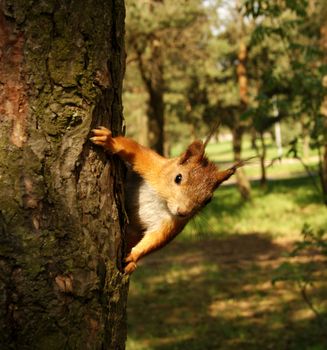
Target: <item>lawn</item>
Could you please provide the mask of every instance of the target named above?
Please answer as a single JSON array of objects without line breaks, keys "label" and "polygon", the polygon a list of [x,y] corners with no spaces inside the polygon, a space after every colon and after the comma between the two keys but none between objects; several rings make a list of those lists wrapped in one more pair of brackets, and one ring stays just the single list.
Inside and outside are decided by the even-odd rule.
[{"label": "lawn", "polygon": [[303,225],[306,223],[316,229],[323,227],[327,228],[327,212],[325,206],[322,205],[320,196],[313,185],[311,178],[304,178],[303,177],[269,181],[265,188],[261,188],[257,182],[252,184],[252,197],[251,201],[244,203],[241,199],[238,192],[234,186],[226,185],[216,191],[213,202],[208,206],[186,227],[185,233],[179,237],[188,241],[189,237],[198,236],[205,236],[209,237],[222,235],[252,233],[263,234],[273,238],[279,238],[298,239],[300,235]]},{"label": "lawn", "polygon": [[[259,349],[321,350],[327,349],[326,328],[321,326],[293,284],[285,282],[271,283],[277,267],[286,259],[285,254],[291,250],[294,240],[299,239],[302,227],[306,223],[317,229],[327,229],[327,210],[320,202],[320,198],[312,185],[310,178],[294,178],[271,181],[264,190],[254,183],[251,202],[243,203],[235,187],[231,185],[222,186],[217,192],[213,201],[194,222],[190,224],[178,238],[168,246],[150,256],[145,258],[131,278],[128,308],[128,335],[127,350],[203,350],[207,349],[238,350]],[[326,311],[327,279],[325,259],[314,252],[297,258],[297,263],[306,266],[315,263],[315,283],[309,291],[312,299],[319,310]]]}]

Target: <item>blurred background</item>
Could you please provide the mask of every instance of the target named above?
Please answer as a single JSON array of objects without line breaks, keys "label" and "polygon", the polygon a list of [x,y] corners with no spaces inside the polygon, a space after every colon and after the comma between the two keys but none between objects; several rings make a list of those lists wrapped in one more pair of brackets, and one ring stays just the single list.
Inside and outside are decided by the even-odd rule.
[{"label": "blurred background", "polygon": [[126,0],[126,72],[123,98],[127,135],[169,157],[178,156],[193,139],[204,139],[216,124],[221,123],[207,148],[208,157],[223,168],[240,159],[257,156],[257,160],[242,170],[217,191],[213,201],[169,246],[145,259],[131,279],[128,309],[129,321],[128,350],[154,349],[158,350],[183,349],[327,349],[326,268],[327,241],[327,2],[323,0],[174,0]]}]

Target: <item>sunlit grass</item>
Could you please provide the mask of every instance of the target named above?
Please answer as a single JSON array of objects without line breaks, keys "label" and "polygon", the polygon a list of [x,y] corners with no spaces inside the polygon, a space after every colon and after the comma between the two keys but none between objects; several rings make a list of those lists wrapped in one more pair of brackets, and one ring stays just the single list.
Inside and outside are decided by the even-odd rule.
[{"label": "sunlit grass", "polygon": [[213,201],[203,211],[196,219],[187,226],[183,234],[178,237],[182,240],[197,236],[227,235],[231,233],[251,233],[265,234],[275,237],[281,237],[293,239],[299,238],[303,225],[306,223],[315,228],[319,228],[324,227],[327,231],[327,210],[321,203],[321,199],[312,183],[310,178],[298,178],[300,179],[280,180],[268,183],[267,187],[263,189],[256,183],[252,185],[252,201],[244,203],[241,198],[235,186],[222,186],[217,191]]},{"label": "sunlit grass", "polygon": [[[232,143],[231,141],[221,141],[215,143],[213,142],[209,143],[206,148],[206,152],[210,158],[217,162],[227,162],[233,160]],[[279,156],[276,144],[270,137],[266,137],[266,148],[267,152],[266,156],[267,160],[275,159]],[[242,144],[242,157],[245,158],[251,157],[256,155],[256,151],[252,148],[250,140],[248,137],[245,137]],[[283,153],[284,159],[289,151],[289,146],[283,147]],[[315,151],[310,149],[308,156],[312,157],[316,155]],[[301,148],[299,144],[299,153],[301,156]],[[181,151],[180,147],[178,150]]]},{"label": "sunlit grass", "polygon": [[[284,283],[273,286],[271,280],[274,268],[283,261],[282,247],[266,240],[244,235],[230,242],[228,238],[215,241],[210,240],[205,244],[181,242],[166,248],[166,252],[161,251],[146,260],[132,278],[129,305],[129,336],[126,350],[177,350],[220,349],[224,350],[249,349],[281,349],[304,350],[320,344],[322,340],[322,331],[315,322],[313,313],[305,306],[297,290]],[[326,276],[322,274],[318,277],[321,281],[319,288],[326,288]],[[259,247],[256,252],[256,243]]]}]

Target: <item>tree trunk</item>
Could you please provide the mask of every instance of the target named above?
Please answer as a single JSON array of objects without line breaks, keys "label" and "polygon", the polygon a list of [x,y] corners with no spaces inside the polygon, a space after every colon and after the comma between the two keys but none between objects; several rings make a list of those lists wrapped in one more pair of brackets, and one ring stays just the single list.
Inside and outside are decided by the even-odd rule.
[{"label": "tree trunk", "polygon": [[[326,142],[323,147],[323,154],[322,167],[322,171],[321,180],[323,192],[323,200],[326,206],[327,206],[327,142]],[[327,125],[325,129],[327,130]]]},{"label": "tree trunk", "polygon": [[309,161],[310,153],[310,135],[308,131],[308,130],[303,128],[302,135],[303,141],[302,148],[303,158],[305,162]]},{"label": "tree trunk", "polygon": [[140,73],[148,94],[147,117],[148,140],[147,145],[158,153],[164,155],[164,88],[163,65],[163,61],[160,42],[154,38],[149,45],[151,53],[150,57],[145,63],[145,57],[144,59],[145,52],[138,51],[137,44],[133,44],[138,56],[138,65]]},{"label": "tree trunk", "polygon": [[146,115],[142,113],[143,114],[139,114],[137,119],[138,121],[138,132],[136,136],[135,134],[135,140],[142,145],[147,146],[145,147],[150,147],[148,137],[149,133],[148,126],[148,119]]},{"label": "tree trunk", "polygon": [[[244,168],[239,168],[236,173],[236,178],[238,187],[241,195],[244,200],[249,200],[250,198],[250,191],[251,189],[250,184],[243,169]],[[235,163],[241,160],[241,149],[243,133],[243,129],[241,128],[235,128],[232,130],[233,140],[233,149]]]},{"label": "tree trunk", "polygon": [[126,305],[128,281],[120,272],[123,251],[121,234],[125,224],[125,218],[122,214],[122,167],[117,159],[112,158],[108,161],[102,151],[92,146],[88,139],[90,129],[98,125],[108,125],[116,135],[122,131],[122,108],[121,97],[124,66],[124,1],[70,0],[28,1],[0,0],[0,233],[0,349],[124,349],[126,334]]},{"label": "tree trunk", "polygon": [[[323,140],[322,151],[321,168],[321,172],[320,177],[322,186],[324,203],[327,205],[327,97],[325,97],[321,109],[321,113],[323,116],[323,124],[322,122],[323,130]],[[327,64],[327,24],[323,23],[320,31],[321,35],[321,46],[323,51],[325,55],[324,59],[324,63]],[[323,84],[326,89],[327,86],[327,75],[325,75],[323,80]]]},{"label": "tree trunk", "polygon": [[239,89],[240,99],[241,104],[244,111],[247,109],[248,101],[248,82],[246,69],[247,49],[247,48],[245,44],[241,39],[240,43],[238,55],[238,59],[237,72]]},{"label": "tree trunk", "polygon": [[[242,114],[246,111],[248,103],[248,86],[246,70],[246,66],[247,50],[246,46],[241,39],[238,55],[237,73],[239,89],[240,99],[240,110]],[[242,141],[244,130],[242,123],[245,123],[240,120],[239,116],[233,131],[233,143],[234,157],[235,161],[240,161],[241,159]],[[250,199],[251,186],[249,181],[247,178],[243,168],[239,168],[236,173],[236,177],[239,190],[243,199],[246,200]]]},{"label": "tree trunk", "polygon": [[148,117],[149,143],[150,147],[158,153],[162,155],[164,154],[164,109],[163,90],[161,87],[157,88],[157,87],[149,90],[149,94],[148,111],[147,113]]},{"label": "tree trunk", "polygon": [[257,149],[257,133],[254,127],[253,126],[250,130],[251,144],[251,149],[256,151]]},{"label": "tree trunk", "polygon": [[267,149],[265,141],[263,132],[260,132],[260,140],[261,146],[260,163],[261,173],[260,184],[263,188],[264,187],[267,185],[267,179],[265,163],[266,159]]}]

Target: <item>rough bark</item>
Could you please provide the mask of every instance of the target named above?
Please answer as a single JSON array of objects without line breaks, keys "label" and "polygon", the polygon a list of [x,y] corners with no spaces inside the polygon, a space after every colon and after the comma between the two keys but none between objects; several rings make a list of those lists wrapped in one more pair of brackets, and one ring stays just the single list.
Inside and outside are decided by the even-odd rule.
[{"label": "rough bark", "polygon": [[88,140],[90,128],[100,124],[108,126],[117,134],[122,131],[122,110],[121,95],[124,66],[124,0],[103,1],[97,0],[50,0],[46,1],[0,0],[0,252],[0,349],[124,349],[126,334],[126,319],[125,315],[128,281],[120,272],[122,257],[122,235],[125,219],[122,213],[122,166],[116,158],[108,160],[102,151],[92,146]]}]

